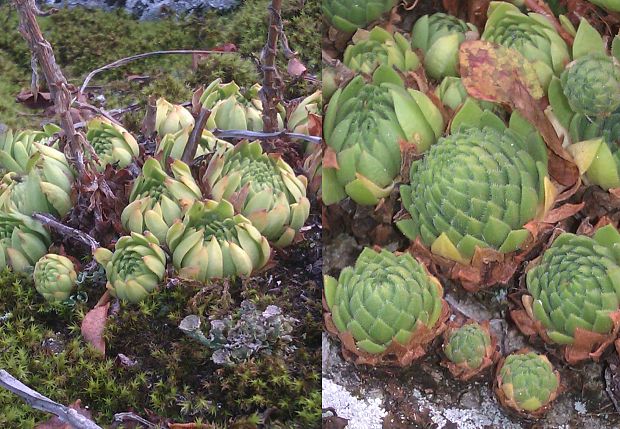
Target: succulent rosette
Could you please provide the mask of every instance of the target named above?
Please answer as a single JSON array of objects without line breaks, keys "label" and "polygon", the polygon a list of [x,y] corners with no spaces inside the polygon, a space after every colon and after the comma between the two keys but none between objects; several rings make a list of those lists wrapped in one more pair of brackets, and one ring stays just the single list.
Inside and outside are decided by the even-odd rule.
[{"label": "succulent rosette", "polygon": [[332,154],[330,164],[324,163],[322,191],[323,202],[327,205],[335,204],[348,196],[360,205],[375,205],[392,191],[401,167],[401,143],[414,144],[418,153],[426,151],[443,132],[444,125],[441,112],[423,92],[405,88],[403,81],[394,69],[385,65],[376,68],[371,82],[366,82],[362,76],[356,77],[332,96],[323,124],[324,139],[327,145],[327,154]]},{"label": "succulent rosette", "polygon": [[29,159],[39,149],[35,143],[39,143],[48,147],[48,144],[53,135],[60,131],[59,127],[53,124],[46,124],[42,130],[25,130],[14,133],[11,129],[7,129],[4,133],[0,134],[0,167],[10,172],[25,172]]},{"label": "succulent rosette", "polygon": [[[174,160],[180,160],[187,145],[192,129],[189,127],[180,130],[173,134],[166,134],[160,141],[157,147],[157,154],[163,159],[171,158]],[[204,130],[196,150],[195,157],[196,158],[212,153],[219,147],[228,147],[232,144],[217,138],[209,130]]]},{"label": "succulent rosette", "polygon": [[383,15],[390,11],[396,4],[396,0],[325,0],[322,5],[323,13],[324,17],[336,28],[341,31],[349,33],[353,33],[359,28],[365,27],[370,23],[378,19]]},{"label": "succulent rosette", "polygon": [[440,84],[435,90],[435,94],[443,104],[453,110],[457,110],[462,105],[469,99],[475,100],[478,105],[484,110],[490,110],[496,113],[499,109],[499,106],[491,102],[480,100],[476,100],[469,96],[464,86],[460,77],[448,76],[442,80]]},{"label": "succulent rosette", "polygon": [[620,1],[618,0],[587,0],[591,3],[607,10],[615,12],[620,12]]},{"label": "succulent rosette", "polygon": [[293,109],[288,117],[287,124],[287,128],[290,132],[308,135],[312,135],[309,129],[309,115],[320,115],[322,111],[322,94],[321,90],[318,90],[306,97]]},{"label": "succulent rosette", "polygon": [[99,159],[98,164],[98,168],[102,170],[109,164],[117,164],[119,168],[125,168],[131,163],[133,159],[139,155],[139,147],[135,138],[126,130],[121,126],[108,120],[106,117],[96,117],[89,122],[87,128],[87,139],[90,143]]},{"label": "succulent rosette", "polygon": [[242,141],[233,148],[214,155],[209,162],[205,176],[206,181],[210,188],[210,198],[216,201],[224,199],[232,202],[238,211],[250,220],[256,229],[278,247],[288,246],[293,240],[296,233],[304,224],[309,215],[310,203],[306,196],[307,180],[305,176],[296,176],[292,168],[278,155],[271,156],[264,153],[259,141],[250,142]]},{"label": "succulent rosette", "polygon": [[465,41],[467,32],[471,32],[476,38],[478,34],[477,28],[473,24],[467,23],[453,16],[440,12],[432,15],[426,15],[418,19],[412,28],[411,43],[414,49],[421,49],[424,53],[424,66],[427,73],[432,77],[439,80],[447,76],[459,76],[458,68],[459,64],[458,55],[460,44]]},{"label": "succulent rosette", "polygon": [[[491,250],[495,253],[506,254],[518,251],[527,245],[532,236],[526,225],[530,222],[540,221],[553,204],[557,192],[548,175],[546,146],[535,128],[517,113],[513,113],[508,127],[494,114],[482,110],[474,103],[466,103],[452,121],[451,134],[439,140],[429,151],[425,157],[412,163],[410,173],[410,183],[400,187],[403,207],[410,216],[397,221],[397,226],[411,241],[417,241],[432,254],[468,267],[478,260],[477,252]],[[475,282],[463,282],[463,287],[476,289],[483,286]]]},{"label": "succulent rosette", "polygon": [[174,134],[184,129],[188,128],[191,130],[195,124],[194,116],[183,106],[170,103],[163,98],[159,98],[156,103],[156,109],[155,128],[159,136],[162,137],[168,134]]},{"label": "succulent rosette", "polygon": [[40,222],[36,221],[29,217],[15,211],[4,209],[0,211],[0,269],[9,266],[16,271],[23,272],[33,267],[40,258],[46,254],[51,242],[51,238],[49,233]]},{"label": "succulent rosette", "polygon": [[488,11],[488,18],[481,39],[496,43],[517,50],[531,63],[535,70],[539,81],[546,91],[552,76],[559,76],[570,59],[570,53],[567,45],[547,18],[537,13],[523,13],[513,4],[506,2],[491,2]]},{"label": "succulent rosette", "polygon": [[359,28],[353,38],[354,43],[349,45],[344,52],[343,63],[350,69],[355,72],[359,72],[367,74],[372,74],[377,67],[383,64],[390,66],[403,73],[417,69],[420,65],[420,61],[418,57],[412,50],[409,41],[399,33],[393,34],[378,26],[369,31]]},{"label": "succulent rosette", "polygon": [[528,319],[524,320],[518,313],[513,317],[520,326],[531,326],[546,342],[560,346],[564,349],[564,357],[569,363],[598,358],[609,344],[615,339],[620,328],[620,257],[618,253],[620,246],[620,234],[613,226],[608,225],[597,230],[593,237],[564,233],[559,235],[528,272],[526,277],[527,291],[522,300]]},{"label": "succulent rosette", "polygon": [[442,332],[449,314],[449,308],[443,298],[443,288],[437,279],[428,273],[425,267],[408,253],[394,254],[386,250],[377,251],[366,247],[357,259],[354,267],[346,267],[337,279],[326,275],[324,279],[326,312],[325,321],[327,330],[341,339],[344,357],[360,364],[384,364],[405,366],[426,353],[426,348],[433,339]]},{"label": "succulent rosette", "polygon": [[608,55],[597,53],[592,53],[576,59],[568,65],[560,77],[563,92],[569,105],[574,112],[582,114],[588,117],[604,117],[608,116],[620,107],[620,63],[614,58]]},{"label": "succulent rosette", "polygon": [[169,228],[176,221],[182,219],[183,215],[196,200],[202,199],[201,190],[194,180],[189,167],[181,161],[177,160],[171,163],[170,168],[172,172],[172,177],[168,175],[157,160],[149,157],[144,164],[141,175],[136,179],[129,197],[129,203],[122,213],[121,218],[124,227],[130,231],[142,234],[147,230],[157,237],[160,242],[164,242]]},{"label": "succulent rosette", "polygon": [[36,290],[49,302],[61,302],[67,300],[76,284],[77,276],[73,262],[68,258],[64,256],[56,254],[46,254],[40,259],[36,263],[33,276]]},{"label": "succulent rosette", "polygon": [[620,62],[606,52],[602,36],[583,18],[577,31],[573,48],[574,61],[570,63],[560,77],[552,80],[549,86],[548,95],[553,115],[564,129],[564,133],[572,144],[566,148],[572,155],[580,171],[590,183],[608,189],[620,187],[620,155],[618,143],[620,139]]},{"label": "succulent rosette", "polygon": [[508,356],[498,364],[495,385],[495,392],[501,404],[506,408],[523,416],[531,418],[538,418],[545,414],[560,392],[561,387],[559,374],[545,355],[541,355],[527,349],[523,349]]},{"label": "succulent rosette", "polygon": [[[234,82],[223,84],[219,77],[206,88],[200,98],[200,102],[204,108],[212,110],[205,126],[209,129],[236,130],[263,131],[262,104],[259,93],[261,86],[256,84],[244,91]],[[278,105],[278,121],[279,129],[284,129],[284,106]]]},{"label": "succulent rosette", "polygon": [[130,236],[123,236],[116,243],[114,252],[104,248],[97,249],[94,253],[95,260],[105,268],[107,279],[107,288],[113,296],[131,303],[136,303],[142,300],[158,286],[164,279],[166,268],[166,254],[161,248],[158,239],[152,234],[147,231],[144,235],[132,232]]},{"label": "succulent rosette", "polygon": [[443,351],[447,359],[442,361],[442,365],[446,366],[455,378],[465,381],[470,379],[480,374],[495,363],[499,357],[499,353],[497,347],[497,341],[490,331],[488,321],[486,321],[480,324],[473,321],[469,321],[461,325],[454,323],[450,323],[443,335],[444,339]]},{"label": "succulent rosette", "polygon": [[72,188],[75,178],[64,154],[57,149],[35,142],[32,146],[32,153],[23,169],[21,160],[14,167],[19,167],[18,172],[10,172],[5,175],[0,182],[0,207],[11,207],[24,214],[30,215],[36,212],[50,213],[58,217],[64,217],[72,207],[71,196]]},{"label": "succulent rosette", "polygon": [[172,259],[174,266],[182,277],[203,281],[212,278],[221,278],[242,275],[249,275],[254,271],[262,267],[268,262],[271,251],[268,241],[247,218],[239,214],[235,215],[233,204],[225,200],[220,201],[206,200],[195,202],[185,215],[182,222],[177,220],[169,230],[166,239],[169,248],[172,253]]}]

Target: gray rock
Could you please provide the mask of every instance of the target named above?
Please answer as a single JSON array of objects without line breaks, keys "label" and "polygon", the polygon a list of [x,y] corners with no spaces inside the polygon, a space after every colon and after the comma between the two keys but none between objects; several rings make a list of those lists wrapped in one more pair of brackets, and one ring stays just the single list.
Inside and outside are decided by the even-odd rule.
[{"label": "gray rock", "polygon": [[235,7],[240,3],[240,0],[102,0],[40,0],[43,4],[56,7],[82,7],[109,10],[116,8],[121,8],[141,19],[156,19],[166,12],[185,13],[208,10],[210,9],[225,10]]}]

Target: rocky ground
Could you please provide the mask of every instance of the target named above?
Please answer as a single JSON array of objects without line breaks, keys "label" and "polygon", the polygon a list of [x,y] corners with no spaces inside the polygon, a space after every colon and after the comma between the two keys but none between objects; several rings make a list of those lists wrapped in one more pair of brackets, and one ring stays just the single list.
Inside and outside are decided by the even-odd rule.
[{"label": "rocky ground", "polygon": [[[492,378],[490,374],[476,382],[462,383],[454,381],[447,370],[441,366],[440,344],[436,342],[427,356],[422,360],[405,369],[358,368],[342,359],[339,342],[324,334],[322,343],[323,385],[323,400],[324,416],[333,416],[333,412],[324,410],[331,408],[340,417],[348,420],[347,429],[394,429],[417,428],[452,429],[489,429],[493,428],[514,429],[528,428],[561,429],[593,428],[608,429],[620,427],[620,417],[607,393],[613,383],[614,357],[609,356],[601,362],[570,367],[551,357],[552,362],[560,371],[566,390],[554,404],[546,418],[536,423],[510,416],[500,407],[492,391]],[[511,287],[498,288],[474,295],[465,292],[453,283],[445,286],[446,298],[453,310],[480,321],[489,319],[504,355],[526,346],[531,346],[512,323],[506,321],[507,293]],[[336,274],[345,266],[353,263],[361,249],[354,238],[340,234],[324,247],[325,273]],[[328,418],[326,427],[339,428],[338,419]],[[546,350],[536,347],[541,352]]]},{"label": "rocky ground", "polygon": [[120,7],[142,19],[156,19],[164,12],[169,11],[173,11],[177,13],[184,13],[199,10],[204,10],[213,9],[224,10],[229,9],[239,4],[240,0],[103,0],[42,0],[42,2],[48,5],[57,7],[61,6],[72,7],[81,6],[89,8],[110,9]]}]

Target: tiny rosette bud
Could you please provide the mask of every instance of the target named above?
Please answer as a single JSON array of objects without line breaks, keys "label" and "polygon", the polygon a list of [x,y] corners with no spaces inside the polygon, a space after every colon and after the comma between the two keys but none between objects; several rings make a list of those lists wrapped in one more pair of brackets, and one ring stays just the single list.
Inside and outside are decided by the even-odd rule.
[{"label": "tiny rosette bud", "polygon": [[152,234],[147,231],[144,235],[136,233],[122,237],[117,241],[114,252],[104,248],[97,249],[94,254],[95,258],[105,269],[108,282],[106,288],[117,298],[132,303],[136,303],[142,300],[158,286],[164,279],[166,268],[166,255],[159,245],[159,240]]},{"label": "tiny rosette bud", "polygon": [[444,329],[448,311],[443,296],[443,289],[439,281],[428,273],[424,266],[407,253],[397,255],[385,250],[377,251],[365,247],[353,267],[346,267],[337,279],[325,275],[325,299],[328,311],[326,323],[343,341],[343,354],[359,363],[393,363],[405,365],[425,354],[425,347]]},{"label": "tiny rosette bud", "polygon": [[73,262],[68,258],[64,256],[56,254],[46,254],[36,263],[33,276],[36,290],[49,302],[62,302],[69,298],[77,280],[77,274]]},{"label": "tiny rosette bud", "polygon": [[495,391],[502,405],[522,415],[529,417],[539,417],[546,412],[550,404],[558,396],[560,388],[560,376],[546,357],[530,351],[522,350],[507,357],[498,366]]}]

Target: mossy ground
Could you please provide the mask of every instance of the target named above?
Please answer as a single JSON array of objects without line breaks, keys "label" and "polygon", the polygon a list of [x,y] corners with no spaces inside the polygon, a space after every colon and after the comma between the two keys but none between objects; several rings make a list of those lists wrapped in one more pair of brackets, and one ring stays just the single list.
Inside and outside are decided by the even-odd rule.
[{"label": "mossy ground", "polygon": [[[83,317],[104,292],[104,283],[88,281],[78,287],[89,299],[71,306],[47,304],[35,290],[29,275],[0,271],[0,367],[49,398],[66,405],[80,399],[102,426],[111,423],[114,413],[133,411],[152,420],[214,423],[219,427],[227,427],[233,422],[245,421],[250,428],[267,418],[269,427],[314,428],[320,420],[321,240],[318,215],[315,207],[304,241],[276,253],[274,266],[251,278],[226,284],[215,282],[202,286],[179,281],[169,282],[139,305],[122,305],[112,310],[105,333],[107,352],[104,358],[82,340],[80,328]],[[105,95],[105,109],[123,108],[137,101],[142,106],[149,95],[163,96],[175,102],[189,101],[194,87],[220,77],[248,86],[261,78],[256,60],[266,37],[267,0],[251,0],[227,14],[212,13],[200,18],[191,16],[140,23],[124,13],[64,9],[49,17],[39,18],[44,33],[55,49],[57,60],[72,83],[79,85],[87,72],[117,59],[142,52],[171,49],[209,49],[225,43],[236,43],[239,53],[208,57],[193,71],[191,56],[163,56],[132,63],[120,69],[103,73],[92,82],[94,95]],[[260,310],[271,304],[282,307],[284,314],[300,321],[294,332],[293,352],[258,357],[232,368],[213,365],[208,351],[181,333],[177,326],[186,315],[217,316],[234,313],[243,299],[251,299]],[[0,22],[4,31],[0,33],[0,122],[15,128],[36,128],[46,119],[43,112],[13,103],[15,95],[30,84],[30,54],[17,29],[16,12],[0,4]],[[314,74],[319,69],[319,43],[316,34],[320,20],[320,0],[285,0],[284,19],[291,46]],[[50,417],[31,408],[6,390],[0,389],[0,427],[27,429]],[[285,75],[288,99],[305,94],[306,84],[293,81]],[[136,132],[145,110],[141,109],[134,114],[125,116],[123,123]],[[129,81],[130,75],[149,76],[147,80]],[[283,73],[286,69],[286,59],[278,59]]]},{"label": "mossy ground", "polygon": [[[320,419],[320,345],[321,337],[320,278],[321,236],[316,224],[306,235],[307,240],[277,253],[277,264],[263,273],[248,279],[199,285],[178,281],[171,281],[138,305],[123,305],[111,311],[105,335],[107,346],[106,358],[101,356],[81,339],[80,327],[83,316],[104,291],[102,282],[82,284],[78,290],[89,295],[88,303],[79,303],[72,307],[47,303],[35,290],[30,276],[4,270],[0,274],[0,367],[41,393],[58,402],[68,404],[78,399],[93,412],[93,417],[102,424],[110,423],[115,413],[129,411],[179,422],[210,422],[225,426],[238,420],[261,421],[264,411],[274,408],[269,416],[271,427],[304,428],[318,427]],[[294,334],[294,352],[259,356],[237,366],[220,367],[212,363],[209,351],[181,333],[177,325],[188,314],[197,314],[207,319],[237,312],[239,302],[250,298],[260,310],[271,304],[281,306],[285,314],[300,320]],[[35,411],[6,390],[0,389],[0,427],[30,428],[49,417]]]},{"label": "mossy ground", "polygon": [[[87,73],[103,65],[124,57],[149,51],[179,49],[212,49],[227,43],[235,44],[239,52],[235,54],[214,55],[202,60],[196,70],[192,69],[192,56],[159,56],[133,62],[121,68],[104,72],[92,80],[93,94],[106,96],[102,106],[108,109],[123,108],[137,102],[143,104],[149,95],[164,96],[171,101],[182,102],[190,99],[192,89],[220,77],[226,80],[234,78],[240,86],[249,86],[261,78],[256,62],[266,38],[269,0],[248,0],[236,9],[225,13],[211,12],[201,16],[172,17],[155,21],[138,21],[122,11],[110,12],[80,9],[61,9],[58,13],[38,19],[43,32],[54,48],[57,60],[71,83],[79,85]],[[0,5],[0,20],[3,30],[0,34],[0,122],[15,128],[37,128],[44,119],[42,111],[29,109],[13,102],[20,89],[30,87],[30,53],[18,30],[18,18],[16,12],[7,5]],[[318,73],[320,65],[320,44],[316,36],[321,21],[320,0],[283,0],[283,20],[291,47],[312,73]],[[286,76],[286,60],[281,53],[277,63],[283,73],[289,99],[309,93],[306,82]],[[130,81],[128,76],[148,76],[148,78]]]}]

